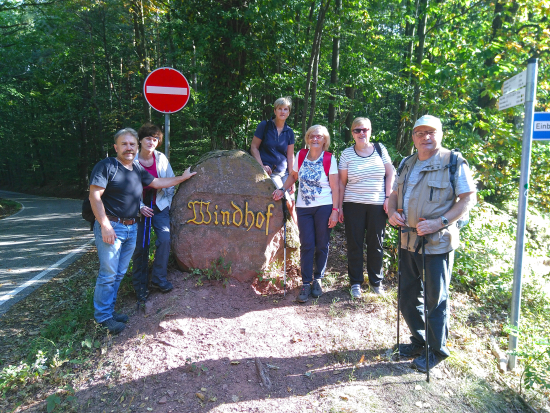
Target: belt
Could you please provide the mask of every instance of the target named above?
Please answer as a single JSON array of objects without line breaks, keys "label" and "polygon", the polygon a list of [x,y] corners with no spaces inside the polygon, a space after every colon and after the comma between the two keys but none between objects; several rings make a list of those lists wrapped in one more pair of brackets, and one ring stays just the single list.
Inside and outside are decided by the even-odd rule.
[{"label": "belt", "polygon": [[132,225],[136,223],[136,219],[134,218],[119,218],[114,216],[108,215],[107,216],[110,221],[111,221],[123,224],[124,225]]}]

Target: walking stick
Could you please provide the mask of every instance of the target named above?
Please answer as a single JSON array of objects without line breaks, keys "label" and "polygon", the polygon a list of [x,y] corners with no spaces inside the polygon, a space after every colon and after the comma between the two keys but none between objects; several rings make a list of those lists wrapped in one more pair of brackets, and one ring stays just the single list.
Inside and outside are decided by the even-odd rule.
[{"label": "walking stick", "polygon": [[[286,243],[287,229],[286,223],[287,219],[288,211],[286,203],[286,199],[287,198],[283,197],[282,202],[284,226],[284,272],[283,279],[284,297],[286,297],[286,255],[287,241]],[[283,192],[284,193],[284,189],[281,189]]]},{"label": "walking stick", "polygon": [[[150,238],[152,218],[150,217],[145,217],[143,237],[142,244],[142,276],[140,288],[140,294],[137,305],[139,309],[141,303],[143,311],[145,311],[145,293],[147,289],[148,279],[148,258],[150,242]],[[147,192],[147,197],[150,197],[150,207],[152,210],[153,197],[150,191]],[[145,284],[143,281],[143,271],[145,274]],[[147,244],[147,248],[145,248],[146,242]]]},{"label": "walking stick", "polygon": [[[398,231],[398,281],[397,304],[397,360],[400,361],[400,294],[401,290],[400,286],[401,278],[401,227],[399,226],[397,227]],[[403,209],[398,209],[397,212],[402,215]]]},{"label": "walking stick", "polygon": [[[425,340],[426,362],[426,380],[429,384],[430,379],[429,368],[430,370],[429,361],[429,344],[428,340],[429,328],[428,314],[427,303],[427,288],[426,283],[425,260],[425,236],[421,236],[422,254],[422,278],[424,294],[424,307],[425,329]],[[425,221],[425,218],[419,218],[419,221]]]}]

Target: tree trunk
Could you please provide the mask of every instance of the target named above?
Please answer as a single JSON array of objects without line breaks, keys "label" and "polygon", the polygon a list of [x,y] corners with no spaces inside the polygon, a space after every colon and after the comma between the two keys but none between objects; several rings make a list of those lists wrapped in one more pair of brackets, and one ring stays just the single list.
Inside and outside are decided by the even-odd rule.
[{"label": "tree trunk", "polygon": [[136,47],[136,52],[138,56],[138,69],[141,87],[139,91],[142,97],[141,99],[143,103],[143,116],[146,121],[151,121],[151,109],[144,96],[143,95],[143,86],[146,78],[150,71],[146,44],[144,19],[143,10],[143,0],[132,0],[132,13],[134,29],[134,35]]},{"label": "tree trunk", "polygon": [[[334,96],[337,91],[339,64],[340,38],[340,16],[342,8],[342,0],[336,0],[335,9],[336,18],[338,21],[336,28],[336,33],[333,39],[332,57],[331,66],[331,82],[328,112],[328,121],[332,130],[335,119],[335,114],[336,112],[334,102]],[[334,136],[334,129],[332,132]]]},{"label": "tree trunk", "polygon": [[[427,11],[429,0],[420,0],[419,7],[418,30],[418,44],[415,51],[415,62],[418,70],[420,70],[424,55],[425,37],[427,18]],[[417,74],[413,77],[414,81],[414,103],[412,117],[412,121],[414,122],[418,119],[420,102],[420,80]]]},{"label": "tree trunk", "polygon": [[239,96],[239,91],[243,89],[245,81],[248,77],[248,49],[246,45],[236,44],[233,40],[238,37],[242,39],[246,38],[251,27],[247,13],[249,6],[248,0],[225,0],[216,2],[216,6],[225,16],[218,24],[222,26],[217,42],[210,42],[208,46],[207,59],[209,67],[206,72],[207,88],[207,116],[212,149],[232,149],[237,147],[236,132],[244,122],[244,114],[242,110],[242,101]]},{"label": "tree trunk", "polygon": [[[327,0],[325,6],[321,1],[317,23],[312,44],[312,49],[308,67],[308,71],[305,88],[304,101],[304,105],[302,115],[302,137],[305,137],[306,127],[306,122],[307,106],[309,99],[312,75],[315,68],[315,60],[319,51],[326,12],[331,0]],[[315,105],[313,101],[311,105]]]},{"label": "tree trunk", "polygon": [[[352,121],[353,123],[354,115],[353,113],[350,109],[346,117],[346,123],[347,129],[346,127],[345,135],[346,143],[351,141],[352,139],[351,128]],[[351,104],[350,106],[352,109],[356,89],[353,87],[346,87],[345,90],[346,97],[350,100]]]},{"label": "tree trunk", "polygon": [[[400,94],[399,99],[399,119],[398,128],[396,136],[396,149],[401,153],[410,143],[409,136],[411,127],[410,116],[408,112],[409,108],[409,97],[407,93],[408,88],[404,88],[403,93]],[[402,68],[399,74],[403,80],[403,84],[411,84],[411,76],[410,65],[412,60],[414,45],[415,25],[407,19],[405,30],[405,36],[410,39],[403,54],[403,59]],[[407,14],[410,10],[411,4],[411,0],[407,0],[406,6]],[[414,13],[416,17],[418,6],[418,0],[416,0],[415,5]]]},{"label": "tree trunk", "polygon": [[318,81],[318,70],[320,54],[320,46],[317,50],[317,53],[314,60],[314,63],[312,84],[310,112],[307,125],[308,129],[312,126],[313,121],[315,113],[316,101],[316,93]]}]

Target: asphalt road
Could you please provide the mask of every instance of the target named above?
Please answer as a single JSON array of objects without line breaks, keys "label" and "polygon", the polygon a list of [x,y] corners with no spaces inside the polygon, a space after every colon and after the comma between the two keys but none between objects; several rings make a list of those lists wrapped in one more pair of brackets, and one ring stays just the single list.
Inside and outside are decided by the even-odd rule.
[{"label": "asphalt road", "polygon": [[48,198],[0,190],[0,198],[10,199],[21,203],[24,207],[17,213],[0,221],[0,317],[14,304],[27,296],[73,262],[93,244],[93,232],[89,231],[89,224],[81,218],[82,201],[71,199]]}]

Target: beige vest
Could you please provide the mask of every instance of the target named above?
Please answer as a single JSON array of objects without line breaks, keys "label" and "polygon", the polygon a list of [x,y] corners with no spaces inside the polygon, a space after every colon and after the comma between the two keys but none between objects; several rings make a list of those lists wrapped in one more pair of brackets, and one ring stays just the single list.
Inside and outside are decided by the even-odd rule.
[{"label": "beige vest", "polygon": [[[435,219],[445,215],[457,200],[450,182],[450,150],[441,147],[438,152],[430,158],[421,171],[418,182],[410,191],[407,217],[408,225],[415,228],[421,217],[428,219]],[[459,244],[459,229],[454,223],[449,226],[426,236],[427,242],[425,246],[426,254],[440,254],[448,252],[457,248]],[[405,161],[400,174],[397,178],[398,192],[398,208],[403,210],[404,189],[410,172],[416,163],[418,155],[417,152]],[[415,251],[417,244],[417,234],[413,231],[402,233],[401,240],[401,247],[410,251]],[[457,171],[465,160],[459,154],[457,165]]]}]

